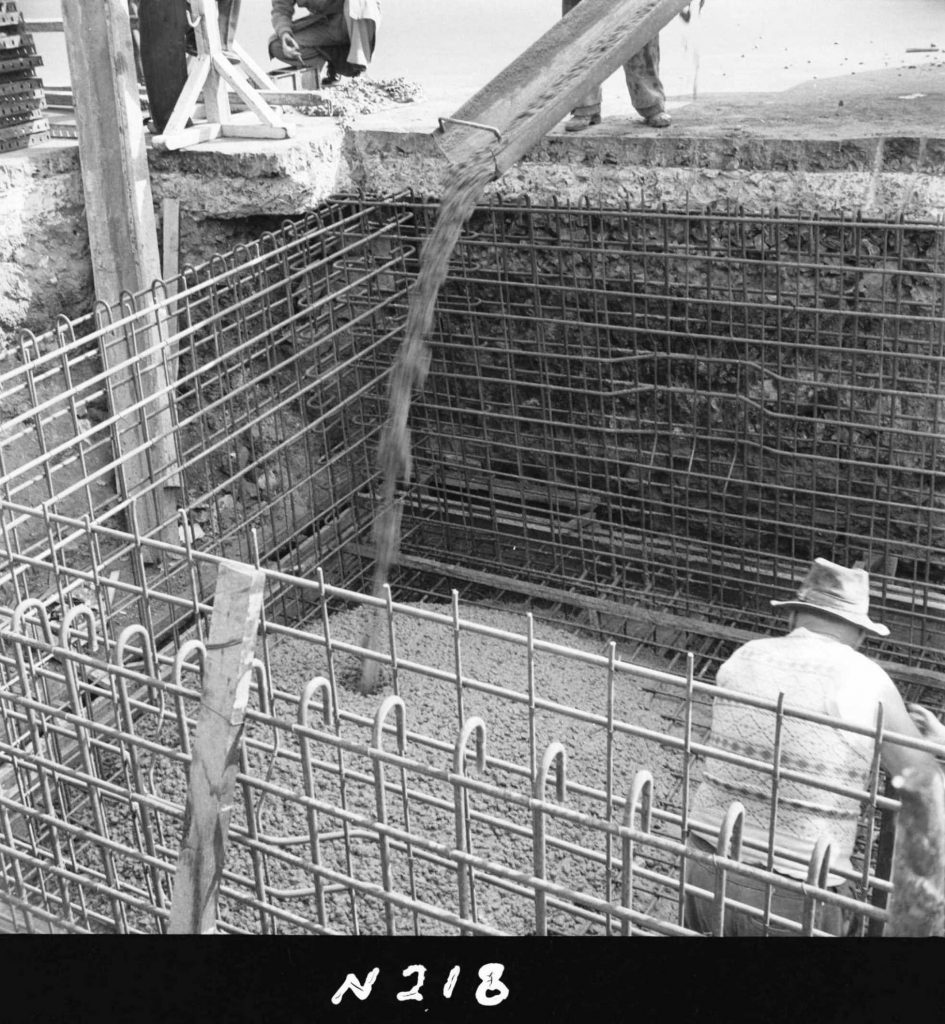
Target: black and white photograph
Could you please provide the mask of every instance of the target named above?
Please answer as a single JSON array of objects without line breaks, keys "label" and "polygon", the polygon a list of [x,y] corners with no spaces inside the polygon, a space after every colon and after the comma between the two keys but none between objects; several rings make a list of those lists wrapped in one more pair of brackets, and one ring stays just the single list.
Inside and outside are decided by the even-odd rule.
[{"label": "black and white photograph", "polygon": [[875,942],[945,935],[945,0],[0,0],[0,931],[22,1020],[473,1021],[631,1017],[648,1021],[913,1020],[925,985],[941,1007],[945,981],[928,944]]}]

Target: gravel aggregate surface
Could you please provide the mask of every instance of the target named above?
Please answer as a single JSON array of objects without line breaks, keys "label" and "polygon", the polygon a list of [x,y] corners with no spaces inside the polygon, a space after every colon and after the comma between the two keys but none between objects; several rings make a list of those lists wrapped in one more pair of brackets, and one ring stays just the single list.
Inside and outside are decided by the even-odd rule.
[{"label": "gravel aggregate surface", "polygon": [[[455,683],[456,643],[449,604],[421,604],[393,615],[396,689],[405,706],[406,741],[401,762],[382,762],[370,753],[377,709],[395,692],[395,679],[386,665],[376,693],[357,693],[361,660],[338,647],[362,644],[372,610],[363,606],[330,616],[331,666],[320,625],[305,639],[270,633],[256,654],[265,655],[274,696],[271,718],[250,714],[244,732],[243,771],[277,790],[237,786],[220,908],[222,930],[256,933],[322,931],[341,934],[462,934],[457,859],[457,805],[468,809],[468,850],[490,864],[475,868],[465,932],[527,934],[538,932],[535,874],[535,827],[543,825],[546,839],[543,878],[562,888],[548,897],[546,924],[549,934],[604,934],[607,926],[591,903],[620,903],[620,847],[594,823],[622,820],[623,801],[639,768],[647,768],[654,776],[654,807],[677,807],[682,754],[659,741],[679,732],[670,722],[678,706],[679,688],[639,673],[619,672],[613,681],[612,744],[608,753],[608,668],[536,648],[530,663],[526,644],[527,618],[520,610],[463,606],[459,648],[463,685]],[[156,839],[167,863],[176,864],[188,781],[182,761],[142,750],[138,760],[149,791],[169,806]],[[308,723],[321,734],[307,741],[316,811],[306,809],[301,737],[292,729],[307,682],[334,674],[339,726],[323,722],[320,695],[311,700]],[[670,875],[664,884],[637,873],[633,909],[675,922],[674,865],[638,847],[634,865]],[[532,788],[528,671],[532,671],[535,701],[553,704],[534,711],[535,760],[538,767],[551,743],[564,747],[567,791],[559,804],[554,761],[549,770],[542,821],[529,804]],[[452,765],[462,721],[479,716],[486,728],[485,769],[477,767],[475,736],[467,743],[466,777],[489,787],[488,792],[457,784]],[[598,636],[535,619],[534,639],[606,658],[609,646]],[[112,840],[141,848],[141,828],[118,801],[105,807]],[[175,716],[170,710],[161,723],[149,715],[137,726],[140,734],[178,752],[182,746]],[[146,870],[132,857],[117,857],[119,876],[138,884],[148,905]],[[253,856],[245,838],[248,805],[253,808],[250,830],[279,855]],[[158,930],[155,915],[131,908],[128,926],[148,933]],[[407,836],[389,838],[386,862],[376,824],[382,817]],[[661,659],[634,651],[634,665],[660,669]],[[653,738],[628,735],[618,727],[622,722],[661,734]],[[389,756],[398,753],[398,737],[392,728],[381,744]],[[316,861],[329,873],[319,894],[311,864]],[[378,804],[378,772],[385,782],[384,806]],[[558,806],[578,816],[566,821],[552,813]],[[90,854],[89,865],[102,871],[100,855]],[[389,637],[384,637],[380,653],[390,654]],[[491,629],[491,635],[471,631],[469,625]],[[249,708],[259,711],[259,696],[254,694]],[[396,709],[386,719],[391,728],[397,721]],[[351,815],[346,833],[342,807]],[[583,722],[575,712],[598,718]]]},{"label": "gravel aggregate surface", "polygon": [[[567,808],[590,816],[587,825],[546,817],[547,846],[545,877],[573,891],[602,899],[616,899],[620,873],[605,868],[607,839],[592,823],[608,816],[608,669],[538,649],[531,665],[536,699],[560,705],[560,709],[537,709],[534,716],[536,762],[539,766],[550,743],[560,743],[566,752]],[[479,716],[486,725],[486,770],[479,771],[470,757],[466,774],[505,791],[509,796],[469,791],[471,852],[506,867],[532,873],[534,819],[526,801],[530,793],[529,655],[526,646],[505,638],[463,631],[460,639],[462,719]],[[455,636],[450,624],[395,612],[394,649],[398,663],[396,689],[405,704],[408,768],[384,764],[387,822],[450,849],[456,845],[455,787],[447,779],[461,725],[456,679],[444,680],[401,667],[407,662],[452,673],[455,669]],[[339,892],[326,897],[326,924],[341,931],[456,933],[456,925],[396,907],[387,921],[382,899]],[[655,741],[613,731],[611,800],[624,798],[637,770],[647,767],[655,777],[655,804],[672,797],[682,765],[679,753]],[[459,911],[455,861],[432,861],[402,844],[390,849],[390,887],[406,897],[454,913]],[[333,661],[343,737],[367,748],[378,708],[394,690],[393,676],[385,669],[380,690],[365,696],[351,687],[360,676],[360,660],[336,650]],[[474,884],[476,919],[488,928],[524,935],[536,929],[534,889],[527,884],[509,887],[479,875]],[[296,693],[314,676],[329,673],[323,647],[302,640],[281,638],[269,644],[269,667],[275,690]],[[612,720],[665,732],[665,709],[659,685],[645,677],[621,673],[614,682]],[[375,783],[378,766],[366,753],[344,752],[346,807],[376,821],[378,816]],[[292,802],[266,799],[260,814],[260,831],[274,836],[307,835],[303,807]],[[350,841],[353,877],[372,886],[384,885],[377,836],[360,834]],[[314,791],[320,799],[340,802],[336,746],[310,740],[311,755],[325,767],[315,772]],[[608,646],[592,635],[535,621],[535,639],[605,657]],[[368,624],[368,608],[336,613],[330,620],[331,643],[361,644]],[[525,636],[528,622],[521,612],[478,608],[466,613],[472,621],[496,631]],[[549,908],[548,928],[565,934],[601,930],[572,907],[580,900],[565,898],[570,907]],[[285,760],[253,755],[258,770],[297,792],[302,790],[301,767]],[[321,862],[342,871],[348,870],[341,839],[320,843]],[[304,871],[280,866],[279,888],[304,888]],[[312,917],[312,900],[303,896],[285,903],[302,917]],[[337,834],[342,823],[322,814],[321,831]],[[589,723],[566,714],[570,708],[604,719]],[[449,605],[422,605],[420,609],[449,617]],[[634,908],[653,909],[653,899],[642,894]],[[557,800],[552,769],[545,799]],[[385,736],[384,749],[397,751],[396,736]],[[553,847],[555,839],[575,844],[577,851]],[[658,669],[661,661],[654,655],[646,663]],[[619,821],[621,810],[611,807],[610,818]],[[287,706],[279,716],[293,717]]]}]

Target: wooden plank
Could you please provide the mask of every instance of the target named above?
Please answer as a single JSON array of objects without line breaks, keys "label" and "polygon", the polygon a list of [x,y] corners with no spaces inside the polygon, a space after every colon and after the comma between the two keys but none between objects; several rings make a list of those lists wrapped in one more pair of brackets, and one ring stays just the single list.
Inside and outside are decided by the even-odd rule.
[{"label": "wooden plank", "polygon": [[326,115],[332,114],[332,103],[330,97],[324,93],[316,91],[282,91],[266,89],[261,89],[258,94],[268,103],[279,106],[289,106],[293,107],[310,106],[324,108]]},{"label": "wooden plank", "polygon": [[[23,23],[26,32],[31,34],[44,33],[60,33],[64,32],[64,22],[62,18],[25,18]],[[132,27],[137,27],[138,22],[137,18],[131,17],[130,22]],[[164,0],[157,0],[163,4]],[[166,6],[174,6],[172,3]]]},{"label": "wooden plank", "polygon": [[269,139],[279,140],[289,138],[293,133],[292,127],[288,125],[276,125],[244,124],[231,123],[220,126],[222,137]]},{"label": "wooden plank", "polygon": [[[271,107],[259,96],[244,73],[237,67],[230,64],[227,58],[222,55],[214,59],[214,65],[223,79],[231,86],[257,116],[262,123],[270,127],[281,126],[281,119]],[[212,112],[208,105],[208,113],[212,116]]]},{"label": "wooden plank", "polygon": [[196,725],[183,827],[183,837],[173,893],[168,932],[172,934],[203,934],[215,932],[218,891],[224,865],[245,709],[248,701],[256,635],[262,608],[265,576],[263,572],[243,563],[225,562],[220,565],[211,617],[201,706]]},{"label": "wooden plank", "polygon": [[[180,209],[179,199],[172,197],[165,197],[162,201],[162,272],[168,297],[174,297],[178,291],[179,257]],[[179,318],[176,313],[170,312],[165,320],[169,349],[169,374],[172,382],[178,379],[179,342],[173,339],[178,330]]]},{"label": "wooden plank", "polygon": [[179,226],[180,206],[179,199],[172,197],[165,197],[162,201],[162,274],[164,278],[176,278],[179,272]]},{"label": "wooden plank", "polygon": [[230,120],[229,98],[226,83],[222,75],[222,64],[230,65],[223,55],[220,34],[219,13],[215,0],[189,0],[192,16],[196,20],[195,33],[198,54],[209,54],[211,58],[211,65],[207,80],[203,90],[203,96],[209,122],[224,123]]},{"label": "wooden plank", "polygon": [[204,142],[212,141],[220,137],[222,133],[222,126],[218,124],[211,124],[207,123],[186,128],[173,133],[167,133],[153,140],[154,145],[169,151],[176,150]]},{"label": "wooden plank", "polygon": [[[197,100],[201,94],[211,69],[211,58],[207,55],[199,55],[192,60],[187,81],[167,122],[163,133],[164,137],[178,134],[184,131]],[[158,138],[153,139],[154,145],[158,145]]]},{"label": "wooden plank", "polygon": [[260,89],[275,89],[275,84],[268,74],[258,65],[242,46],[233,41],[226,49],[227,56],[231,54],[237,58],[245,69],[248,76]]},{"label": "wooden plank", "polygon": [[64,32],[63,19],[49,18],[30,18],[24,20],[23,24],[26,32],[32,34],[47,33],[51,32],[56,33]]},{"label": "wooden plank", "polygon": [[[68,62],[76,107],[80,158],[96,298],[113,305],[125,291],[135,294],[149,288],[161,274],[143,121],[134,62],[127,0],[104,0],[91,4],[76,0],[62,0]],[[156,323],[139,329],[103,334],[102,350],[107,366],[136,363],[142,372],[133,375],[127,368],[116,372],[109,385],[117,418],[116,439],[122,457],[119,476],[124,495],[136,499],[141,530],[171,544],[177,541],[176,497],[162,480],[155,487],[154,476],[177,464],[173,426],[164,361],[154,352],[143,358],[140,353],[160,344]],[[139,384],[133,377],[138,376],[145,404],[137,409]]]}]

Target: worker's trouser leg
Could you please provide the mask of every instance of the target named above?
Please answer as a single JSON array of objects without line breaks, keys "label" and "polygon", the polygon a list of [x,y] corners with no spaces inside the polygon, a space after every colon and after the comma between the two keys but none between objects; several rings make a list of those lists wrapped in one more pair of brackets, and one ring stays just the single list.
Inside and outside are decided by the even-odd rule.
[{"label": "worker's trouser leg", "polygon": [[650,118],[665,110],[665,94],[659,75],[659,63],[660,57],[659,36],[649,42],[624,64],[625,78],[633,107],[643,118]]},{"label": "worker's trouser leg", "polygon": [[[729,937],[797,936],[801,933],[771,923],[766,930],[761,917],[726,906],[723,936]],[[754,908],[764,909],[767,884],[729,872],[726,877],[726,898]],[[715,934],[715,912],[714,899],[706,899],[687,892],[685,899],[685,927],[704,934]],[[835,904],[822,904],[816,909],[815,928],[835,936],[847,935],[855,920]],[[772,893],[770,909],[772,914],[800,924],[803,919],[804,897],[796,893],[779,890],[776,886]],[[686,883],[714,894],[716,874],[712,868],[696,861],[687,859]],[[705,853],[715,853],[714,847],[698,836],[690,835],[686,845]],[[846,885],[837,890],[845,895],[854,895]]]},{"label": "worker's trouser leg", "polygon": [[372,55],[375,36],[374,21],[369,19],[357,19],[349,17],[346,12],[345,18],[350,40],[350,46],[347,60],[350,64],[356,66],[367,67],[370,63]]}]

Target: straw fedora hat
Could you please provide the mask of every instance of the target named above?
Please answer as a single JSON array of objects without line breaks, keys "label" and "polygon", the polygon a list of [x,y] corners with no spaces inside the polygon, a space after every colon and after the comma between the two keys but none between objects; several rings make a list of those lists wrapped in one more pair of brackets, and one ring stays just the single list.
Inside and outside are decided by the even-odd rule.
[{"label": "straw fedora hat", "polygon": [[869,575],[865,570],[840,566],[822,558],[816,558],[798,590],[795,598],[781,601],[771,600],[771,606],[789,609],[805,609],[817,611],[840,618],[874,634],[882,637],[889,636],[889,630],[885,625],[872,621],[869,617]]}]

